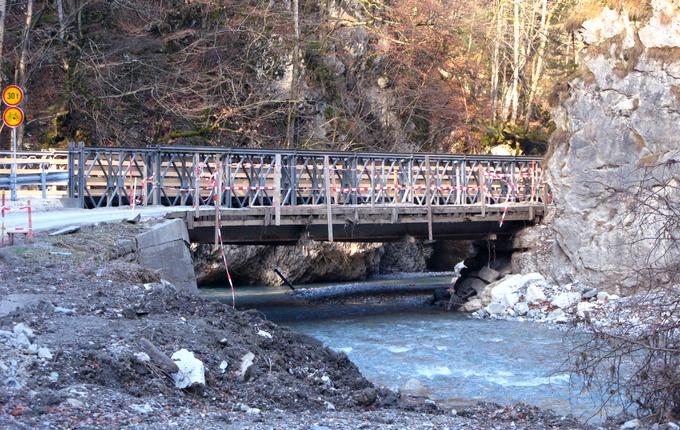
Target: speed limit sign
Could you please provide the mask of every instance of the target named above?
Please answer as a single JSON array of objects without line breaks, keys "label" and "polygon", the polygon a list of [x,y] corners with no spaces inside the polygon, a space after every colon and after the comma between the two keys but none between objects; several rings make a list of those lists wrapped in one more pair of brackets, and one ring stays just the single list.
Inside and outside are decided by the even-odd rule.
[{"label": "speed limit sign", "polygon": [[3,90],[2,95],[2,99],[5,104],[12,107],[17,106],[23,101],[24,97],[24,91],[18,86],[14,85],[10,85]]}]

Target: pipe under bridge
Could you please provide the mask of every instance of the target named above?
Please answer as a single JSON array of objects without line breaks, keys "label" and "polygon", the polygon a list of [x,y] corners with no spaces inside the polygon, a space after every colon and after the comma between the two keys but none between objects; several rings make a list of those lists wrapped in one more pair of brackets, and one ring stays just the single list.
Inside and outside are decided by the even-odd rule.
[{"label": "pipe under bridge", "polygon": [[69,197],[77,199],[82,207],[93,208],[133,205],[161,205],[186,207],[185,211],[174,212],[169,216],[186,220],[192,241],[210,243],[218,241],[218,227],[224,243],[293,243],[306,236],[315,240],[344,241],[393,241],[408,235],[424,239],[455,239],[492,237],[499,234],[508,234],[542,216],[551,196],[546,185],[542,159],[530,157],[453,155],[441,154],[369,153],[204,147],[103,148],[71,145],[68,152]]}]

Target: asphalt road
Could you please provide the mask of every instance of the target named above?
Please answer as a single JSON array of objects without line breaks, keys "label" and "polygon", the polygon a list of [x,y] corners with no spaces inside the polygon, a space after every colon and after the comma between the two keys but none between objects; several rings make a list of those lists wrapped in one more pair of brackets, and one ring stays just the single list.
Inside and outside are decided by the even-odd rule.
[{"label": "asphalt road", "polygon": [[[188,208],[175,207],[175,208],[159,206],[137,207],[133,212],[129,207],[119,208],[79,209],[57,209],[32,213],[33,231],[40,231],[52,230],[70,226],[82,226],[105,222],[119,222],[128,219],[133,218],[139,214],[145,219],[165,216],[168,212],[185,210]],[[5,228],[12,229],[19,227],[27,227],[28,223],[27,212],[15,209],[5,212]]]}]

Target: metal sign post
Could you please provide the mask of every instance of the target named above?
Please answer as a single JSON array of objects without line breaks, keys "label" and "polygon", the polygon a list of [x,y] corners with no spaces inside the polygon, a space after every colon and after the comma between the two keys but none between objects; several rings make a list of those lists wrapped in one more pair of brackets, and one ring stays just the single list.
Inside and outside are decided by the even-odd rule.
[{"label": "metal sign post", "polygon": [[3,113],[3,120],[6,126],[12,128],[12,160],[10,176],[10,184],[11,200],[16,202],[17,198],[17,128],[24,122],[25,118],[23,110],[17,106],[21,104],[24,98],[24,93],[23,89],[15,85],[10,85],[3,90],[2,95],[2,100],[8,107]]},{"label": "metal sign post", "polygon": [[17,183],[17,132],[16,128],[12,128],[12,160],[10,178],[10,196],[12,201],[17,201],[17,191],[16,187]]}]

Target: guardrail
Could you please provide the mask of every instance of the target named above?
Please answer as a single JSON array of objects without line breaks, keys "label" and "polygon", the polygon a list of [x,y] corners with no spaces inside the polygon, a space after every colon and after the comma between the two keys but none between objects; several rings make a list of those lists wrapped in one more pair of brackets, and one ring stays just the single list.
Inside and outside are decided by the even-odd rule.
[{"label": "guardrail", "polygon": [[[18,151],[16,163],[17,167],[17,190],[19,196],[33,196],[39,193],[42,198],[53,197],[62,197],[68,194],[69,168],[69,155],[68,151],[51,150],[53,151]],[[10,173],[13,160],[11,151],[0,151],[0,189],[10,189],[11,185]]]},{"label": "guardrail", "polygon": [[139,195],[138,205],[159,204],[171,206],[193,206],[216,204],[229,208],[312,205],[379,205],[402,204],[435,206],[454,205],[489,205],[518,202],[536,204],[549,202],[549,190],[545,184],[542,158],[531,157],[475,156],[441,154],[359,153],[203,147],[106,148],[71,145],[69,149],[69,197],[80,199],[81,207],[101,207],[131,205]]}]

